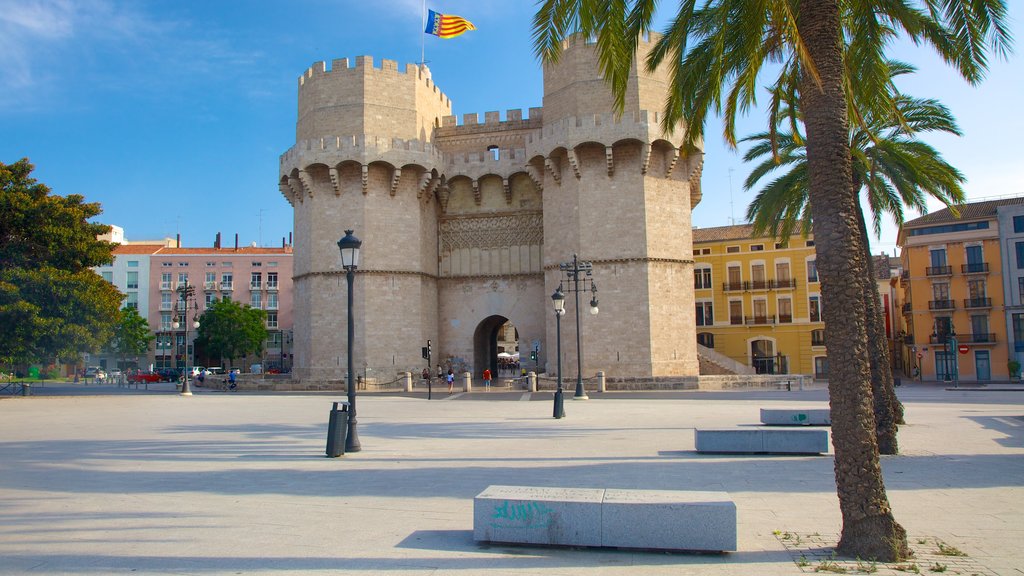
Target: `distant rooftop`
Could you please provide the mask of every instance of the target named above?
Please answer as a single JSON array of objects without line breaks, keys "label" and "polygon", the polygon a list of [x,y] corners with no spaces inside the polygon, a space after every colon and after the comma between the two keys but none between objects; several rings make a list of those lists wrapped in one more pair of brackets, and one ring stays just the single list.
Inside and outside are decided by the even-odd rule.
[{"label": "distant rooftop", "polygon": [[958,207],[960,218],[955,216],[950,208],[945,208],[904,223],[903,228],[913,228],[923,226],[973,220],[982,220],[996,218],[997,207],[1011,205],[1024,205],[1024,196],[1010,198],[970,203]]}]

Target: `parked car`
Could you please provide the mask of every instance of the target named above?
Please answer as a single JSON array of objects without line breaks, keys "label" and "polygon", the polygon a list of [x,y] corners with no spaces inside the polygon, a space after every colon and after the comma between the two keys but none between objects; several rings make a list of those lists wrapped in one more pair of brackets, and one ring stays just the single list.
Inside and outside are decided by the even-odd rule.
[{"label": "parked car", "polygon": [[181,377],[181,373],[177,368],[160,368],[155,372],[160,376],[162,381],[171,382],[177,381]]},{"label": "parked car", "polygon": [[85,369],[84,376],[87,378],[96,378],[98,373],[102,373],[102,368],[95,366],[90,366]]},{"label": "parked car", "polygon": [[128,377],[128,381],[134,383],[151,383],[160,382],[162,379],[159,373],[147,371],[132,372]]},{"label": "parked car", "polygon": [[208,375],[220,376],[224,375],[228,372],[222,367],[208,367],[206,369]]}]

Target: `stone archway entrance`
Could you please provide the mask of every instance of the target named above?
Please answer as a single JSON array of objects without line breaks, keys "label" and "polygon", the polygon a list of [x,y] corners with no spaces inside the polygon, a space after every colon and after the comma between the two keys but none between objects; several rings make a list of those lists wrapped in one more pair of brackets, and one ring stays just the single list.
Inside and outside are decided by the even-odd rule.
[{"label": "stone archway entrance", "polygon": [[506,365],[504,371],[500,371],[499,355],[509,355],[502,358],[518,357],[518,330],[506,317],[498,315],[493,315],[480,322],[475,330],[473,347],[474,351],[474,366],[478,372],[473,375],[474,380],[480,379],[485,368],[490,369],[495,378],[510,375]]}]

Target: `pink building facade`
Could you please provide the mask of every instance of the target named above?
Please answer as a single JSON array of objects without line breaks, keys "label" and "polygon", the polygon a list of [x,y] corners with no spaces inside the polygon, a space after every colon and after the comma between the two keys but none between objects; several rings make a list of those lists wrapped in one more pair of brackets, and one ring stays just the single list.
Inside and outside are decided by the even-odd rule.
[{"label": "pink building facade", "polygon": [[[181,369],[193,364],[193,342],[197,332],[192,326],[192,311],[188,317],[186,339],[186,322],[180,321],[177,329],[173,328],[176,312],[184,307],[184,302],[178,302],[177,288],[186,282],[195,288],[195,296],[198,307],[195,315],[200,315],[217,299],[227,299],[266,311],[269,335],[263,354],[257,358],[234,359],[234,367],[247,372],[253,364],[261,364],[264,370],[289,371],[291,367],[293,324],[293,303],[292,280],[293,262],[292,247],[279,248],[240,247],[236,248],[162,248],[152,255],[149,269],[148,320],[156,338],[153,364],[155,368],[173,367]],[[194,363],[203,366],[201,350],[200,357]]]}]

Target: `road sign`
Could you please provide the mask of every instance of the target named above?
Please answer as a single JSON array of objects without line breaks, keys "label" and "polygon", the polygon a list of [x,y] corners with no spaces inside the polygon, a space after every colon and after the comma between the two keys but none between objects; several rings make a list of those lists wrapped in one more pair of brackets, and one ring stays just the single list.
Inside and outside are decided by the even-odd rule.
[{"label": "road sign", "polygon": [[969,347],[966,345],[958,345],[958,350],[960,354],[967,354],[969,351]]},{"label": "road sign", "polygon": [[923,358],[923,352],[918,352],[917,354],[917,358],[919,359]]}]

